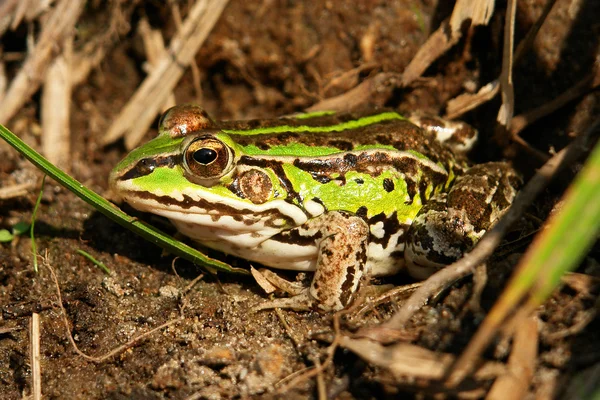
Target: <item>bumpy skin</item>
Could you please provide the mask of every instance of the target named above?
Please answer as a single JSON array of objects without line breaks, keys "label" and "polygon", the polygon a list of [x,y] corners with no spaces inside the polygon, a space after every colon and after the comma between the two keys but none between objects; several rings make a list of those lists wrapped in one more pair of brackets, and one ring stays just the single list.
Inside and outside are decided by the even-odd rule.
[{"label": "bumpy skin", "polygon": [[409,229],[405,254],[409,273],[416,278],[423,279],[447,265],[457,260],[467,251],[472,248],[481,237],[501,216],[511,204],[521,183],[520,179],[513,169],[505,162],[491,162],[470,167],[464,175],[458,178],[448,193],[440,193],[433,198],[422,208]]},{"label": "bumpy skin", "polygon": [[[507,166],[498,163],[469,169],[464,156],[458,152],[474,141],[475,131],[464,124],[449,125],[435,118],[413,117],[415,124],[393,111],[340,114],[324,113],[269,120],[214,122],[199,107],[187,105],[173,108],[163,117],[157,138],[130,153],[114,170],[110,179],[113,190],[134,207],[170,218],[180,232],[210,247],[273,267],[316,272],[310,290],[285,306],[305,308],[318,304],[322,310],[339,310],[350,302],[363,275],[392,275],[408,265],[412,275],[423,277],[470,246],[499,214],[505,210],[514,195],[517,179]],[[446,245],[431,241],[431,236],[456,241]],[[471,199],[481,202],[480,206],[471,206]],[[459,236],[447,233],[454,226]],[[456,136],[448,135],[453,130],[461,133]]]}]

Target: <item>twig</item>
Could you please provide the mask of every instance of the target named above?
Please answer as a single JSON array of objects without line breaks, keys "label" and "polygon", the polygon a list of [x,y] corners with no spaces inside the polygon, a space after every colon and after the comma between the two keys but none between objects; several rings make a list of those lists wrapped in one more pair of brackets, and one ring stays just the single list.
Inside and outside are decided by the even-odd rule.
[{"label": "twig", "polygon": [[430,297],[448,283],[472,273],[475,267],[491,255],[511,226],[515,222],[521,217],[526,209],[549,182],[554,175],[570,164],[588,149],[589,141],[600,123],[600,117],[583,134],[579,136],[568,146],[560,151],[544,164],[517,195],[512,205],[502,219],[487,232],[473,249],[461,259],[447,267],[437,272],[427,279],[404,304],[397,314],[381,326],[392,329],[401,329]]},{"label": "twig", "polygon": [[463,93],[452,99],[447,102],[445,119],[454,119],[490,100],[496,96],[500,88],[498,80],[494,80],[479,89],[478,93]]},{"label": "twig", "polygon": [[393,73],[388,73],[382,72],[371,78],[365,80],[355,87],[340,95],[323,100],[306,109],[309,112],[327,110],[331,110],[335,111],[342,110],[351,110],[363,105],[368,104],[383,105],[387,99],[391,96],[393,90],[400,85],[400,75]]},{"label": "twig", "polygon": [[485,399],[488,400],[499,400],[504,399],[509,400],[513,399],[516,400],[524,398],[526,394],[534,374],[538,347],[538,324],[536,316],[529,318],[521,325],[517,329],[511,352],[508,361],[508,369],[507,373],[497,378]]},{"label": "twig", "polygon": [[594,82],[594,77],[600,74],[600,68],[598,68],[596,72],[593,72],[549,102],[546,103],[541,106],[514,117],[511,123],[510,130],[511,134],[516,141],[517,136],[525,127],[543,117],[552,113],[562,107],[569,102],[583,95],[589,91],[598,88],[600,84],[600,79],[596,82]]},{"label": "twig", "polygon": [[549,0],[545,4],[541,14],[534,24],[529,30],[526,35],[517,46],[514,56],[514,64],[517,64],[522,58],[526,51],[530,49],[541,27],[545,21],[557,0]]},{"label": "twig", "polygon": [[[462,94],[453,99],[449,100],[446,109],[446,118],[454,119],[488,101],[495,97],[499,91],[499,80],[497,79],[483,86],[476,94],[466,93]],[[542,13],[528,32],[526,36],[518,45],[513,58],[513,67],[521,60],[526,51],[530,49],[536,36],[546,19],[556,0],[549,0],[546,4]],[[515,121],[511,121],[511,129]],[[548,158],[539,158],[544,161]]]},{"label": "twig", "polygon": [[[414,379],[427,379],[437,381],[442,380],[448,367],[454,362],[455,356],[451,354],[432,351],[413,344],[400,342],[390,346],[386,346],[368,339],[356,339],[343,334],[340,339],[340,346],[353,352],[370,364],[385,368],[398,380],[408,376]],[[506,372],[505,366],[498,362],[489,361],[479,364],[477,370],[473,375],[473,380],[484,381],[496,378]]]}]

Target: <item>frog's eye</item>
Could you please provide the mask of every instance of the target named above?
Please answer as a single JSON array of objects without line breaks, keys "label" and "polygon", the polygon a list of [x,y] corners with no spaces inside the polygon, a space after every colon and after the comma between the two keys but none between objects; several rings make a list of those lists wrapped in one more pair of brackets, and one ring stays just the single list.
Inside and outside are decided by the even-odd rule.
[{"label": "frog's eye", "polygon": [[231,149],[221,141],[211,136],[205,136],[197,138],[189,143],[185,149],[184,154],[184,163],[185,169],[191,180],[205,182],[206,180],[217,179],[221,177],[230,171],[233,165],[233,155]]}]

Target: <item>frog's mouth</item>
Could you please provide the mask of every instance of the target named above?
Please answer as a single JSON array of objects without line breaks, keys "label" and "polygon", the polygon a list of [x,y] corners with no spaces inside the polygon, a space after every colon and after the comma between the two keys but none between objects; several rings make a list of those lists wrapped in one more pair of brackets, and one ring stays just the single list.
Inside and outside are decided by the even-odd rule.
[{"label": "frog's mouth", "polygon": [[307,221],[308,217],[300,208],[283,200],[277,200],[258,205],[232,199],[220,197],[204,193],[201,197],[183,193],[178,197],[158,195],[151,193],[132,190],[119,190],[120,198],[139,211],[152,213],[168,218],[182,234],[201,242],[216,240],[229,240],[233,242],[235,237],[243,236],[257,244],[283,231],[292,227],[301,225]]}]

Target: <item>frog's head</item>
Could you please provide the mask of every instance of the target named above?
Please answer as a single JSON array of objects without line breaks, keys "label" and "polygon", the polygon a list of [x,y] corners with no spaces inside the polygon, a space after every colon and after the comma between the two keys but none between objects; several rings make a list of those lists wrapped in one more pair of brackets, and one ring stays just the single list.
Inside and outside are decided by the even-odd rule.
[{"label": "frog's head", "polygon": [[170,219],[182,233],[198,240],[211,240],[217,237],[245,234],[259,241],[261,237],[270,236],[282,230],[305,223],[307,217],[299,208],[286,200],[287,194],[272,169],[241,162],[244,156],[243,149],[226,133],[222,132],[200,107],[192,105],[182,105],[171,108],[161,118],[158,136],[130,153],[115,167],[110,176],[110,185],[113,192],[136,209],[164,216]]}]

